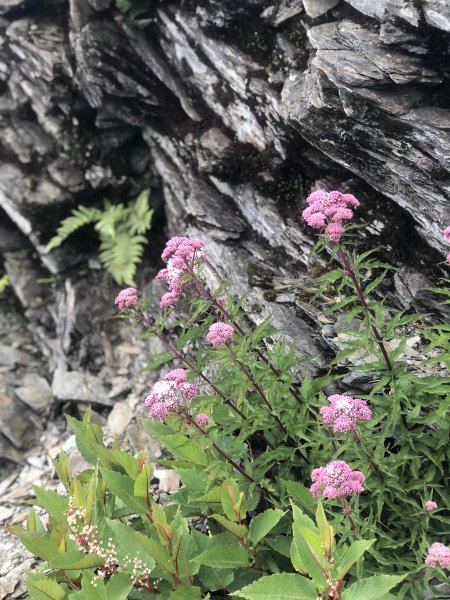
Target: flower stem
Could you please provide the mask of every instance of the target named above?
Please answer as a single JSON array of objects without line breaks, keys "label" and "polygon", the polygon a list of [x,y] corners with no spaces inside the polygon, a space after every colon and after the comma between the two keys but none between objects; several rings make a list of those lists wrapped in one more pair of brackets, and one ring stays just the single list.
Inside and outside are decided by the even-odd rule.
[{"label": "flower stem", "polygon": [[227,348],[231,355],[235,363],[250,382],[254,387],[262,399],[268,410],[270,415],[274,418],[278,426],[284,434],[290,436],[287,430],[281,421],[278,416],[273,413],[273,408],[268,399],[264,391],[261,386],[257,383],[252,374],[248,370],[243,363],[239,360],[234,351],[228,343]]},{"label": "flower stem", "polygon": [[[223,304],[208,291],[197,276],[189,263],[185,260],[186,266],[196,289],[199,294],[210,302],[212,306],[216,308],[219,312],[219,314],[214,315],[221,320],[224,318],[232,324],[241,335],[245,336],[246,334],[242,327],[225,308]],[[281,379],[281,373],[271,364],[269,360],[260,349],[256,348],[251,350],[256,353],[260,360],[267,365],[278,380],[284,384],[284,383]],[[289,388],[292,395],[299,404],[303,406],[303,402],[299,393],[292,383]]]},{"label": "flower stem", "polygon": [[[136,310],[137,309],[132,309],[132,311],[138,318],[163,344],[172,354],[194,372],[196,372],[195,365],[182,353],[160,333],[151,321],[145,317],[143,313]],[[247,421],[246,415],[228,399],[212,381],[201,371],[198,376],[213,390],[214,394],[221,398],[225,404],[229,406],[236,414],[240,416],[243,421]],[[274,450],[274,446],[262,433],[258,431],[254,433],[271,449]]]},{"label": "flower stem", "polygon": [[337,241],[336,244],[340,259],[345,271],[349,276],[352,282],[354,288],[369,320],[370,325],[385,362],[388,370],[393,374],[393,367],[389,357],[381,335],[374,323],[372,321],[372,314],[365,298],[364,293],[359,282],[352,264],[342,246]]}]

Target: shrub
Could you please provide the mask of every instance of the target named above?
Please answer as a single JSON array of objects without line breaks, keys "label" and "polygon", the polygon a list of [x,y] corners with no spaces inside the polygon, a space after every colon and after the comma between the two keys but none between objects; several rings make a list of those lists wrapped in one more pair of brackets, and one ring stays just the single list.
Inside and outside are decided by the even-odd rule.
[{"label": "shrub", "polygon": [[[326,251],[337,266],[318,278],[317,298],[330,286],[339,297],[330,310],[345,314],[349,329],[344,350],[339,351],[326,372],[306,375],[297,383],[299,358],[268,320],[251,329],[241,299],[234,301],[225,284],[212,293],[201,278],[208,251],[200,240],[178,237],[168,242],[162,256],[167,265],[156,277],[167,282],[168,290],[161,299],[162,315],[153,321],[142,311],[134,287],[121,291],[115,304],[162,341],[167,350],[155,357],[154,366],[176,360],[177,366],[163,375],[143,400],[150,414],[143,427],[168,450],[173,458],[158,461],[177,470],[183,486],[161,502],[150,493],[152,470],[144,451],[133,457],[117,446],[105,447],[100,427],[90,422],[89,411],[82,422],[67,417],[75,431],[80,452],[93,467],[74,477],[63,452],[54,465],[68,493],[65,497],[36,487],[36,503],[50,514],[46,529],[32,510],[26,528],[13,528],[24,544],[46,562],[27,580],[31,595],[52,597],[197,599],[230,596],[252,600],[358,600],[419,599],[436,582],[446,580],[450,550],[444,543],[450,520],[443,510],[448,503],[448,437],[449,377],[415,370],[403,359],[409,330],[424,319],[386,305],[379,288],[392,267],[374,257],[374,252],[353,253],[341,242],[358,202],[353,196],[315,191],[303,216],[312,226],[324,232],[314,252]],[[374,385],[361,399],[334,391],[350,358],[358,358],[352,370],[371,373]],[[167,334],[167,316],[179,304],[187,315],[178,322],[175,342]],[[436,346],[448,351],[440,329]]]}]

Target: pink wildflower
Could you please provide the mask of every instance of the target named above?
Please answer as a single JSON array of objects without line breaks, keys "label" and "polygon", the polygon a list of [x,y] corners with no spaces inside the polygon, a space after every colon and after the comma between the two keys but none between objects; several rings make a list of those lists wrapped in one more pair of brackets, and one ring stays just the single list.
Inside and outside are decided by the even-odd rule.
[{"label": "pink wildflower", "polygon": [[120,291],[115,300],[115,303],[121,311],[134,306],[137,304],[137,289],[130,287]]},{"label": "pink wildflower", "polygon": [[331,222],[333,223],[329,223],[326,227],[325,230],[331,240],[335,242],[339,242],[341,238],[344,231],[344,227],[341,223],[335,222]]},{"label": "pink wildflower", "polygon": [[425,564],[433,568],[439,565],[443,568],[450,569],[450,547],[446,546],[440,542],[436,542],[431,545],[428,549],[428,553],[425,560]]},{"label": "pink wildflower", "polygon": [[159,419],[162,423],[170,413],[179,413],[182,408],[197,395],[197,386],[186,381],[187,372],[182,369],[175,369],[166,374],[163,379],[155,383],[151,391],[144,399],[144,405],[149,408],[149,417],[154,420]]},{"label": "pink wildflower", "polygon": [[450,241],[450,226],[449,226],[444,229],[443,234],[446,239]]},{"label": "pink wildflower", "polygon": [[214,346],[220,346],[228,343],[232,340],[234,332],[235,331],[233,327],[224,323],[213,323],[210,328],[207,335],[207,340]]},{"label": "pink wildflower", "polygon": [[318,190],[309,195],[306,201],[309,206],[302,212],[303,219],[312,227],[318,229],[324,228],[329,237],[332,241],[339,242],[342,236],[344,229],[343,222],[353,219],[353,211],[348,207],[357,207],[360,203],[352,194],[346,194],[336,191],[327,192],[323,190]]},{"label": "pink wildflower", "polygon": [[161,298],[160,303],[160,307],[164,309],[165,308],[170,308],[176,305],[181,297],[182,296],[174,292],[166,292]]},{"label": "pink wildflower", "polygon": [[426,511],[430,512],[438,508],[438,506],[436,502],[432,500],[429,500],[425,502],[425,507]]},{"label": "pink wildflower", "polygon": [[340,432],[345,432],[356,429],[358,420],[367,421],[372,417],[372,411],[368,406],[366,401],[346,395],[333,395],[328,397],[329,406],[325,406],[320,409],[325,424],[333,424],[333,430],[335,433]]},{"label": "pink wildflower", "polygon": [[327,466],[313,469],[311,476],[313,483],[310,490],[314,496],[318,496],[322,495],[326,498],[337,498],[346,495],[356,494],[364,491],[363,484],[365,477],[359,470],[352,471],[350,467],[346,462],[338,460],[330,463]]},{"label": "pink wildflower", "polygon": [[175,306],[182,297],[185,287],[193,273],[204,261],[204,255],[202,251],[204,243],[200,240],[183,237],[173,237],[166,243],[166,247],[162,254],[162,258],[167,264],[166,268],[160,270],[156,277],[158,279],[167,281],[169,290],[161,299],[160,304],[161,308],[169,308]]},{"label": "pink wildflower", "polygon": [[174,369],[165,374],[163,378],[165,380],[171,381],[175,381],[177,383],[186,382],[187,380],[187,372],[185,369],[177,368],[179,369]]},{"label": "pink wildflower", "polygon": [[200,426],[204,426],[208,425],[209,421],[209,417],[205,414],[203,413],[199,413],[197,417],[197,422]]}]

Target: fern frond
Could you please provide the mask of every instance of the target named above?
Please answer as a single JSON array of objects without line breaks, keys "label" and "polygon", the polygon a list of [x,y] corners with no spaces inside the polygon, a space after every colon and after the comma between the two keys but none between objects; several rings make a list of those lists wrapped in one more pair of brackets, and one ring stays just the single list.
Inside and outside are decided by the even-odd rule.
[{"label": "fern frond", "polygon": [[88,224],[98,221],[102,215],[102,211],[93,207],[80,206],[72,210],[72,214],[63,220],[57,230],[55,236],[51,239],[47,245],[47,252],[59,246],[73,233],[80,228]]},{"label": "fern frond", "polygon": [[132,8],[132,4],[131,4],[130,0],[116,0],[116,6],[119,10],[125,14]]},{"label": "fern frond", "polygon": [[150,227],[154,210],[150,208],[149,203],[150,190],[147,189],[142,192],[131,206],[127,221],[127,227],[131,234],[144,234]]},{"label": "fern frond", "polygon": [[119,285],[125,284],[130,285],[134,285],[134,279],[137,265],[141,260],[147,239],[141,235],[132,236],[127,232],[118,232],[114,240],[110,238],[102,240],[100,247],[100,260],[103,265]]},{"label": "fern frond", "polygon": [[131,211],[129,208],[125,208],[122,203],[115,205],[107,205],[105,201],[105,210],[101,213],[100,218],[95,226],[96,231],[99,233],[101,239],[104,238],[115,238],[118,224],[126,219]]},{"label": "fern frond", "polygon": [[2,294],[9,284],[9,278],[7,274],[3,274],[0,278],[0,294]]}]

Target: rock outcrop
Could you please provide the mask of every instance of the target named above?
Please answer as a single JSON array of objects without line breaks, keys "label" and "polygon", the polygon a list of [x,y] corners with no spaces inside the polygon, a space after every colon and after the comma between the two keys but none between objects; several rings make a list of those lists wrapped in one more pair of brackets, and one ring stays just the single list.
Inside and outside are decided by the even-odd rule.
[{"label": "rock outcrop", "polygon": [[[153,187],[155,207],[163,197],[167,232],[197,234],[207,241],[211,266],[208,273],[211,283],[229,277],[239,292],[250,288],[249,302],[261,307],[261,317],[270,312],[302,353],[318,354],[327,345],[326,336],[319,342],[315,334],[317,315],[302,292],[310,283],[305,267],[315,236],[299,219],[299,211],[307,193],[317,185],[351,191],[362,200],[361,218],[370,223],[363,234],[371,245],[379,244],[399,270],[387,293],[401,306],[439,309],[425,292],[444,272],[438,264],[447,250],[440,231],[450,223],[450,118],[449,83],[450,5],[444,0],[232,0],[181,0],[149,2],[148,12],[131,22],[107,0],[40,0],[38,8],[32,0],[0,0],[0,249],[11,284],[48,371],[47,376],[56,401],[90,401],[90,392],[105,404],[114,404],[105,380],[110,349],[105,341],[105,321],[112,313],[113,286],[100,283],[91,239],[85,235],[49,254],[44,249],[58,223],[76,203],[96,204],[105,196],[115,199],[134,196],[145,187]],[[19,402],[28,402],[24,389],[30,382],[21,375],[12,379]],[[155,233],[146,273],[150,277],[161,236]],[[41,381],[40,413],[48,395],[47,383]]]}]

